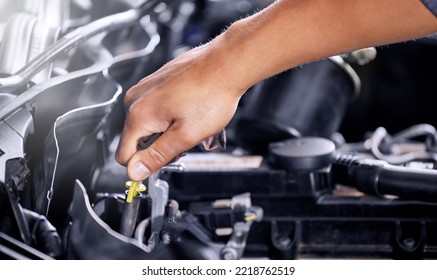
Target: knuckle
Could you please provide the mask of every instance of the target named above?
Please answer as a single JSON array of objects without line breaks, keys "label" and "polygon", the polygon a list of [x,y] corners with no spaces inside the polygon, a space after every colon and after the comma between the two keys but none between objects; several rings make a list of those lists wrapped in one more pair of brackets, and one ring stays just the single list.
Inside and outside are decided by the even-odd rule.
[{"label": "knuckle", "polygon": [[179,142],[181,146],[188,148],[190,148],[200,143],[204,137],[201,137],[197,131],[198,130],[186,129],[181,129],[179,132],[179,136],[177,137],[177,141]]},{"label": "knuckle", "polygon": [[199,137],[198,137],[192,133],[185,133],[181,138],[180,142],[183,146],[187,147],[191,147],[190,148],[196,145],[200,142]]},{"label": "knuckle", "polygon": [[115,158],[116,161],[120,164],[126,166],[127,162],[123,156],[119,153],[116,153]]},{"label": "knuckle", "polygon": [[125,151],[121,143],[119,143],[119,144],[116,151],[115,155],[115,159],[118,163],[122,165],[127,166],[128,161],[129,159],[125,152]]},{"label": "knuckle", "polygon": [[[158,168],[163,166],[167,164],[171,159],[170,157],[152,145],[147,150],[148,154],[155,166],[160,166]],[[157,167],[153,168],[155,169]]]},{"label": "knuckle", "polygon": [[127,115],[129,118],[129,119],[133,117],[139,116],[142,111],[141,106],[137,105],[139,104],[134,102],[133,103],[129,105],[126,109]]},{"label": "knuckle", "polygon": [[136,90],[135,91],[135,86],[131,88],[125,93],[124,100],[123,98],[124,104],[126,109],[130,107],[132,105],[134,98]]}]

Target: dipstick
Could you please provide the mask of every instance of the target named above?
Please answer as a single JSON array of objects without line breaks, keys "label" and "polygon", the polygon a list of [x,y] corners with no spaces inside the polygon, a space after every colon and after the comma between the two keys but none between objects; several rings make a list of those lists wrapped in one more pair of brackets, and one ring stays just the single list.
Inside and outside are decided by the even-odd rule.
[{"label": "dipstick", "polygon": [[125,184],[125,186],[128,190],[126,201],[127,203],[131,203],[134,197],[135,197],[140,193],[146,191],[146,186],[140,181],[127,181]]}]

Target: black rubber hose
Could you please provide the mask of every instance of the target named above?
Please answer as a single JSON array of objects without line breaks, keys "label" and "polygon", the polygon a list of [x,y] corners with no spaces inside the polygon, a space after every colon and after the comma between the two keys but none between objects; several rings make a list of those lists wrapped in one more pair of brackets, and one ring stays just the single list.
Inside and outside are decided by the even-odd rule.
[{"label": "black rubber hose", "polygon": [[56,258],[63,254],[63,248],[62,244],[61,239],[55,227],[48,221],[46,217],[29,210],[23,209],[24,214],[27,220],[35,247],[51,257]]},{"label": "black rubber hose", "polygon": [[406,167],[390,165],[385,162],[380,160],[364,159],[359,159],[345,155],[337,156],[333,165],[334,182],[342,184],[353,185],[359,190],[365,193],[377,195],[382,195],[386,194],[398,196],[403,199],[437,202],[437,170],[415,169]]}]

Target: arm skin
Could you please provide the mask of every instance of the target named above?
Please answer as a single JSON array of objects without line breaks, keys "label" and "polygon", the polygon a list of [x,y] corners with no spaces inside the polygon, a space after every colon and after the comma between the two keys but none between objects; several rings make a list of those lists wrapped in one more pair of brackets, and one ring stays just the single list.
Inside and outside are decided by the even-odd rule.
[{"label": "arm skin", "polygon": [[[421,37],[437,32],[437,18],[418,0],[368,0],[362,1],[340,0],[278,0],[263,11],[233,24],[224,32],[213,40],[178,57],[154,73],[146,77],[128,91],[125,98],[127,116],[116,156],[117,162],[127,166],[129,179],[139,181],[158,170],[178,154],[193,147],[208,137],[221,131],[233,117],[241,96],[249,87],[262,80],[285,70],[302,64],[365,47],[392,43]],[[145,150],[136,151],[139,138],[164,131],[161,137]]]}]

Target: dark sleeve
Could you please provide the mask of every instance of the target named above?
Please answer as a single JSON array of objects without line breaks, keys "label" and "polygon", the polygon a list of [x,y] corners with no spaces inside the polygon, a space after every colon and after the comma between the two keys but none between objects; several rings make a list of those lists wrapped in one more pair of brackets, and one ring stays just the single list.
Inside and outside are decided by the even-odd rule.
[{"label": "dark sleeve", "polygon": [[437,17],[437,0],[421,0],[428,9]]}]

